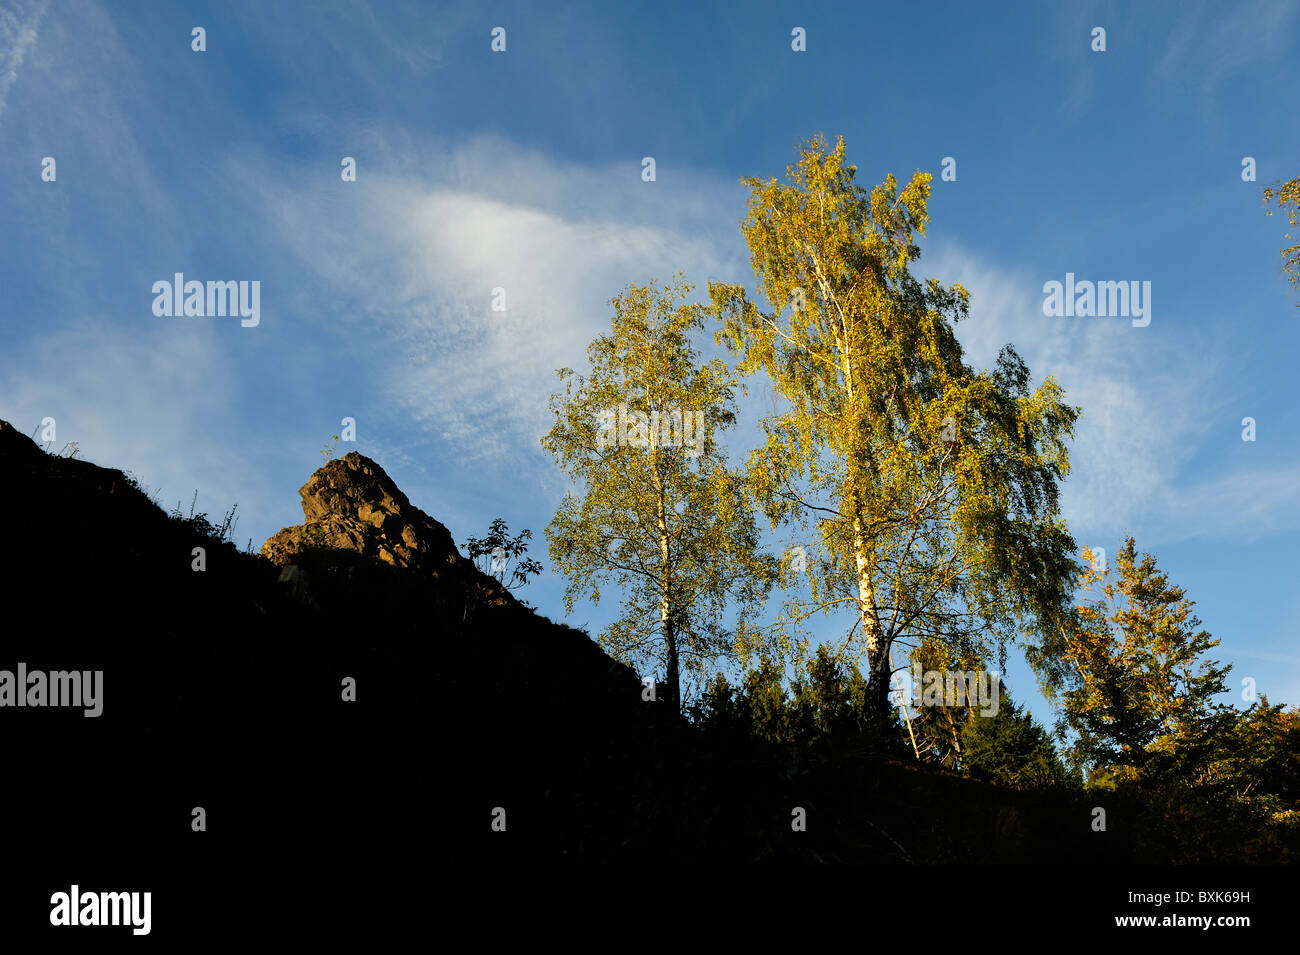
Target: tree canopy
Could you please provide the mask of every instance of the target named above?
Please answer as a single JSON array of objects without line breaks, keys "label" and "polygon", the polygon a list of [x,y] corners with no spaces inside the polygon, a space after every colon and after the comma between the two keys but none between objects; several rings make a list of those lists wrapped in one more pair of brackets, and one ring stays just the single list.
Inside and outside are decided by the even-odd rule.
[{"label": "tree canopy", "polygon": [[[546,531],[552,564],[567,577],[566,608],[582,595],[599,602],[603,583],[614,581],[623,593],[622,616],[599,636],[600,643],[618,658],[635,665],[663,665],[672,704],[680,705],[682,675],[697,683],[717,657],[748,657],[750,635],[747,616],[761,605],[775,575],[774,561],[760,553],[758,528],[744,486],[728,468],[715,434],[735,424],[734,379],[719,359],[702,364],[690,336],[703,326],[704,309],[685,302],[693,287],[680,278],[666,287],[632,285],[610,302],[615,312],[610,331],[589,346],[590,374],[581,377],[568,368],[558,371],[567,388],[550,399],[556,422],[542,442],[582,492],[568,492]],[[728,626],[727,606],[735,611],[735,626]]]},{"label": "tree canopy", "polygon": [[[1075,568],[1075,545],[1058,513],[1058,484],[1069,471],[1066,443],[1078,414],[1051,377],[1031,390],[1029,370],[1010,346],[1004,347],[992,372],[967,367],[952,326],[969,314],[966,289],[912,276],[928,217],[929,175],[918,172],[902,190],[892,175],[869,191],[858,185],[841,139],[832,150],[818,137],[806,143],[784,182],[749,178],[748,217],[741,223],[766,311],[737,284],[712,283],[712,309],[723,324],[717,339],[739,357],[738,373],[767,372],[783,407],[763,422],[767,443],[751,455],[746,478],[774,528],[789,522],[815,530],[817,557],[806,562],[811,597],[794,601],[778,626],[797,627],[813,614],[847,608],[854,620],[834,649],[837,657],[867,660],[873,713],[885,719],[893,643],[937,639],[986,655],[1018,636],[1031,641],[1030,655],[1051,680],[1052,651],[1040,642],[1058,632]],[[787,564],[783,583],[795,576]]]}]

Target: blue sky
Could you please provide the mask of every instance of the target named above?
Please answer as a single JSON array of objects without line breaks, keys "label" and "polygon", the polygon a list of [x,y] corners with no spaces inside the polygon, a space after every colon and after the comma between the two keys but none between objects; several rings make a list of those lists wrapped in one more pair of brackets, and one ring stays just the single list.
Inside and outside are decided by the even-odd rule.
[{"label": "blue sky", "polygon": [[[737,222],[745,210],[740,175],[781,176],[803,137],[842,134],[864,185],[922,169],[935,173],[921,274],[971,289],[972,317],[958,329],[972,365],[989,366],[1003,342],[1014,342],[1038,380],[1054,374],[1082,411],[1063,508],[1078,542],[1114,552],[1130,532],[1188,592],[1225,658],[1275,700],[1299,703],[1300,426],[1295,417],[1298,309],[1279,268],[1285,220],[1263,215],[1262,186],[1300,173],[1300,3],[926,5],[660,3],[632,8],[524,4],[0,3],[0,415],[28,433],[47,415],[88,460],[132,471],[169,506],[199,490],[199,507],[217,516],[237,500],[241,542],[301,521],[297,494],[344,415],[358,420],[357,445],[462,543],[498,516],[532,530],[545,565],[543,530],[565,488],[562,476],[538,445],[557,366],[581,366],[587,342],[609,327],[608,300],[625,285],[684,271],[701,292],[710,277],[754,284]],[[173,276],[261,281],[261,321],[156,318],[151,284]],[[1042,285],[1070,272],[1080,279],[1151,281],[1152,323],[1044,316]],[[566,618],[549,571],[523,594],[554,619]],[[756,381],[732,458],[741,459],[765,400]],[[1047,714],[1022,665],[1008,673],[1013,694]],[[579,606],[568,620],[597,632],[614,608]],[[341,157],[357,158],[357,182],[340,180]],[[938,179],[943,156],[956,158],[957,181]],[[491,289],[507,289],[507,311],[490,311]],[[1257,419],[1257,441],[1240,440],[1244,416]],[[643,156],[656,158],[657,181],[641,181]],[[205,27],[207,52],[191,50],[192,27]],[[790,50],[793,27],[806,29],[807,52]],[[1091,50],[1093,26],[1107,29],[1105,53]],[[1241,181],[1245,156],[1256,159],[1258,182]],[[495,26],[506,28],[506,52],[490,51]],[[45,156],[56,158],[57,180],[40,179]]]}]

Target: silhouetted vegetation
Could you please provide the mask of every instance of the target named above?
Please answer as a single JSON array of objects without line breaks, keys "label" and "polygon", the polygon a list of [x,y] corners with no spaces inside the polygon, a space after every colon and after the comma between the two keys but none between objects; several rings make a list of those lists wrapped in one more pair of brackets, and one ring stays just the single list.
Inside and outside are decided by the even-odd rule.
[{"label": "silhouetted vegetation", "polygon": [[509,590],[514,591],[526,585],[529,579],[544,570],[540,563],[526,556],[529,541],[533,535],[528,528],[512,538],[509,534],[508,524],[501,517],[493,520],[488,533],[482,538],[470,537],[465,545],[467,555],[478,567],[481,572],[494,577]]},{"label": "silhouetted vegetation", "polygon": [[[1258,700],[1242,711],[1222,702],[1229,668],[1206,656],[1218,643],[1192,613],[1193,603],[1129,537],[1110,570],[1082,563],[1057,506],[1077,410],[1051,378],[1031,389],[1029,370],[1009,345],[990,371],[967,367],[952,326],[969,313],[966,289],[912,276],[928,217],[929,176],[862,189],[843,148],[811,140],[784,183],[752,179],[745,234],[766,308],[738,284],[711,283],[708,305],[684,303],[690,284],[630,286],[614,299],[610,333],[592,342],[588,376],[565,369],[545,445],[575,484],[546,529],[554,567],[568,579],[565,606],[619,587],[623,614],[597,638],[540,617],[512,594],[543,569],[500,517],[459,555],[446,528],[413,505],[376,463],[355,452],[330,460],[301,489],[305,523],[276,533],[256,555],[234,547],[237,504],[218,523],[192,505],[165,513],[133,477],[80,460],[75,442],[54,455],[0,421],[1,495],[23,504],[8,525],[24,559],[8,579],[15,592],[47,595],[70,542],[92,537],[76,596],[95,612],[95,629],[15,636],[12,651],[29,664],[102,668],[111,680],[106,722],[141,751],[140,793],[105,797],[90,823],[102,841],[121,828],[175,848],[174,813],[200,799],[237,824],[224,846],[249,856],[282,829],[259,802],[271,791],[289,802],[300,851],[327,830],[333,840],[404,839],[414,776],[439,774],[431,817],[447,824],[446,853],[480,862],[577,857],[592,860],[874,862],[1291,862],[1300,850],[1300,711]],[[80,810],[54,721],[19,735],[16,752],[56,794],[32,811],[45,832]],[[738,377],[764,371],[780,403],[744,469],[732,471],[714,433],[735,426]],[[1061,716],[1049,734],[989,671],[1019,647]],[[759,547],[758,513],[774,528],[802,528],[809,544],[777,561]],[[709,319],[738,364],[700,360],[693,338]],[[845,628],[834,640],[811,646],[807,621],[844,609]],[[115,768],[105,747],[95,748],[75,772],[107,779]],[[893,677],[909,667],[930,682],[906,695]],[[785,599],[774,620],[761,620],[774,585]],[[1291,184],[1267,195],[1294,209]]]}]

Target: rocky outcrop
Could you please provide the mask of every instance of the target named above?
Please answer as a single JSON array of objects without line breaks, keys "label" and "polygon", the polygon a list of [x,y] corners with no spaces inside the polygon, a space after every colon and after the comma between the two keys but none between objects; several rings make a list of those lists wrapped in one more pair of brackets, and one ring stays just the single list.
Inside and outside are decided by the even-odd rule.
[{"label": "rocky outcrop", "polygon": [[463,562],[446,527],[413,505],[377,463],[355,451],[318,469],[299,491],[306,523],[283,529],[264,542],[262,554],[277,565],[293,564],[297,556],[316,550],[346,550],[377,559],[398,568],[437,575]]},{"label": "rocky outcrop", "polygon": [[297,601],[327,613],[334,611],[345,593],[348,600],[373,603],[424,600],[430,621],[444,629],[472,624],[476,610],[490,606],[522,610],[512,594],[494,578],[483,573],[459,553],[447,528],[413,504],[377,462],[354,451],[319,468],[299,490],[305,523],[280,530],[263,544],[261,555],[282,568],[278,579],[282,589]]}]

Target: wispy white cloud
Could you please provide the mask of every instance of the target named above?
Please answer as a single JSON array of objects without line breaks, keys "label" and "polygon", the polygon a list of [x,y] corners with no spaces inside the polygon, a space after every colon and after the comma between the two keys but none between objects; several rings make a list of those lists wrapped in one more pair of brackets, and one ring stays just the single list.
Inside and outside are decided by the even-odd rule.
[{"label": "wispy white cloud", "polygon": [[0,414],[28,435],[46,416],[56,420],[55,452],[75,440],[80,458],[136,474],[143,484],[160,493],[159,503],[165,508],[174,507],[181,496],[187,509],[193,489],[199,491],[198,509],[214,515],[239,502],[245,528],[268,517],[274,497],[260,498],[257,484],[246,479],[251,469],[238,444],[226,445],[207,439],[208,429],[232,414],[230,389],[196,384],[232,381],[236,374],[224,349],[213,347],[213,328],[171,326],[172,334],[140,336],[131,332],[129,322],[94,324],[84,323],[74,332],[52,334],[27,355],[23,366],[0,378]]},{"label": "wispy white cloud", "polygon": [[1153,72],[1162,82],[1179,84],[1206,97],[1224,80],[1248,68],[1279,61],[1288,51],[1300,13],[1300,6],[1283,0],[1254,0],[1232,4],[1190,3],[1175,6],[1176,16],[1159,60],[1154,64]]},{"label": "wispy white cloud", "polygon": [[1293,654],[1283,654],[1268,652],[1256,652],[1237,649],[1235,655],[1252,659],[1261,659],[1266,661],[1300,667],[1300,656]]},{"label": "wispy white cloud", "polygon": [[27,3],[17,0],[11,9],[0,8],[0,116],[2,116],[6,105],[9,91],[15,82],[29,48],[36,42],[38,29],[48,7],[50,0],[40,0],[34,3]]},{"label": "wispy white cloud", "polygon": [[1220,473],[1203,473],[1192,461],[1213,437],[1210,429],[1228,417],[1229,369],[1217,356],[1229,353],[1228,342],[1182,323],[1177,335],[1160,332],[1179,317],[1156,309],[1151,327],[1134,329],[1127,319],[1049,318],[1042,313],[1042,283],[1050,278],[1000,266],[949,243],[924,260],[922,272],[963,284],[972,294],[972,317],[957,328],[971,363],[990,367],[1003,343],[1014,344],[1039,382],[1050,374],[1065,388],[1067,402],[1082,408],[1071,449],[1072,470],[1063,497],[1063,512],[1077,532],[1109,538],[1140,530],[1166,541],[1200,537],[1245,537],[1300,527],[1300,465],[1241,468]]},{"label": "wispy white cloud", "polygon": [[1247,544],[1265,534],[1300,530],[1300,464],[1287,467],[1259,467],[1198,480],[1185,486],[1172,486],[1166,492],[1169,512],[1184,516],[1183,528],[1185,537],[1232,538]]},{"label": "wispy white cloud", "polygon": [[[451,451],[460,464],[488,465],[501,472],[528,465],[548,424],[547,397],[558,388],[555,368],[583,368],[588,342],[609,328],[608,300],[630,282],[663,281],[681,269],[702,291],[707,276],[739,265],[733,212],[721,205],[718,182],[699,180],[669,184],[641,181],[639,165],[595,167],[557,161],[498,139],[473,141],[446,152],[436,144],[420,153],[439,157],[422,175],[368,167],[364,205],[271,191],[257,197],[281,228],[281,239],[329,292],[356,304],[356,318],[376,329],[368,354],[373,374],[402,413]],[[495,289],[503,290],[505,311],[492,310]],[[283,181],[282,177],[248,176],[245,181]],[[382,144],[365,154],[385,156]]]}]

